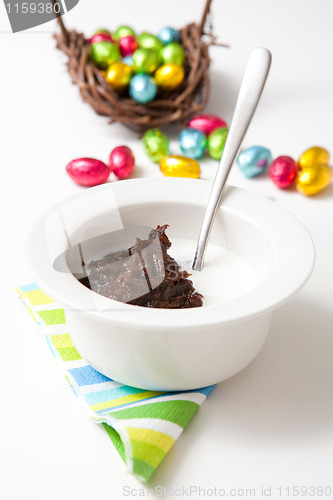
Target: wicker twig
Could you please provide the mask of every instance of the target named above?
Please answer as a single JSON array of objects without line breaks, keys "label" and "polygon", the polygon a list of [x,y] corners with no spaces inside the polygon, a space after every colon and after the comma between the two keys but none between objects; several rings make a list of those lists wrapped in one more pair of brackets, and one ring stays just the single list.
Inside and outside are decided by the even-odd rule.
[{"label": "wicker twig", "polygon": [[199,27],[199,32],[201,36],[203,34],[206,21],[208,14],[210,11],[211,4],[212,0],[206,0],[206,1],[202,17]]},{"label": "wicker twig", "polygon": [[191,23],[180,30],[181,40],[185,55],[185,78],[181,85],[176,89],[170,92],[160,92],[155,100],[144,105],[140,104],[129,98],[126,92],[120,94],[112,89],[105,80],[103,72],[96,67],[89,57],[90,51],[90,44],[83,34],[74,30],[68,31],[65,26],[61,17],[57,16],[61,32],[55,35],[57,42],[57,47],[65,53],[68,58],[68,69],[73,82],[78,85],[83,100],[91,105],[97,114],[109,117],[110,123],[119,122],[141,133],[150,128],[172,123],[184,124],[190,117],[200,112],[206,105],[209,95],[209,70],[210,60],[207,48],[215,42],[214,36],[209,34],[208,42],[204,42],[202,36],[212,0],[206,0],[205,8],[200,24]]}]

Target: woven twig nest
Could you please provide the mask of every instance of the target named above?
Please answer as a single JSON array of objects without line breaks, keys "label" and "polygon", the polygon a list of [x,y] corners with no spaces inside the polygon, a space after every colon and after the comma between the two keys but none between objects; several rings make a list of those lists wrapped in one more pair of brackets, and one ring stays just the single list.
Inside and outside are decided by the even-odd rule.
[{"label": "woven twig nest", "polygon": [[120,93],[112,89],[106,80],[103,73],[90,59],[90,44],[88,39],[75,30],[68,31],[65,27],[61,17],[57,17],[62,32],[55,35],[57,46],[68,56],[68,69],[73,82],[78,85],[83,101],[89,103],[96,113],[110,118],[110,123],[119,122],[130,128],[142,133],[149,128],[175,123],[183,124],[193,116],[203,110],[209,98],[209,68],[210,62],[208,47],[215,43],[215,39],[211,33],[206,43],[202,37],[206,18],[210,8],[211,0],[207,0],[200,25],[193,23],[189,24],[180,30],[181,36],[181,42],[185,56],[185,77],[180,86],[171,91],[160,91],[156,99],[146,104],[140,104],[130,98],[126,92]]}]

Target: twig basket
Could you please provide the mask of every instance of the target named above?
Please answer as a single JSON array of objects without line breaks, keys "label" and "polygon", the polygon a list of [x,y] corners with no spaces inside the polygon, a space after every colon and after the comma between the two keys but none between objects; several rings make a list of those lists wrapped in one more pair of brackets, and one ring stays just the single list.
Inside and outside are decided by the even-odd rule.
[{"label": "twig basket", "polygon": [[[128,94],[121,95],[112,89],[105,79],[103,73],[90,59],[90,42],[82,33],[66,28],[61,17],[56,17],[60,28],[60,33],[55,35],[57,42],[57,47],[65,53],[68,58],[68,70],[74,84],[78,84],[83,101],[89,103],[96,113],[110,118],[110,123],[119,122],[140,133],[150,128],[175,123],[183,124],[194,115],[204,109],[209,97],[209,68],[210,62],[208,47],[215,44],[215,38],[212,33],[204,33],[205,24],[212,0],[207,0],[200,24],[190,23],[180,30],[181,42],[185,55],[185,78],[179,87],[172,91],[160,92],[155,100],[146,104],[140,104],[128,97]],[[204,42],[203,35],[209,40]]]}]

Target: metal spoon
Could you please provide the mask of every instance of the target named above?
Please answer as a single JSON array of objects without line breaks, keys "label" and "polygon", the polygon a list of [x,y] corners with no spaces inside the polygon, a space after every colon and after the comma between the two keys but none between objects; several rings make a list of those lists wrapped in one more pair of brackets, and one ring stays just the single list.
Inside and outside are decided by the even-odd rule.
[{"label": "metal spoon", "polygon": [[217,212],[219,208],[228,176],[259,101],[269,72],[271,61],[271,54],[266,48],[257,48],[252,53],[249,58],[243,78],[227,139],[223,153],[212,188],[203,221],[198,241],[192,269],[200,271],[202,270],[205,252],[213,223]]}]

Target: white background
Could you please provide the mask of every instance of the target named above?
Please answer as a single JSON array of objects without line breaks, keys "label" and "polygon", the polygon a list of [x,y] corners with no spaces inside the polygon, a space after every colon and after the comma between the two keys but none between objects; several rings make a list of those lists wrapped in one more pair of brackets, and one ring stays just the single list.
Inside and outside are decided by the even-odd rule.
[{"label": "white background", "polygon": [[[120,144],[130,145],[137,159],[136,176],[159,176],[158,167],[147,159],[135,135],[118,125],[109,126],[106,119],[97,116],[79,97],[78,89],[70,84],[62,56],[56,49],[51,34],[55,26],[51,22],[34,30],[12,35],[2,2],[0,8],[0,114],[1,264],[1,445],[0,498],[30,500],[123,498],[123,487],[140,488],[140,484],[125,473],[125,468],[104,430],[91,422],[81,411],[64,377],[59,373],[43,340],[12,292],[14,286],[30,282],[32,278],[25,256],[25,240],[30,225],[46,208],[81,189],[68,178],[64,170],[67,162],[75,157],[92,156],[106,161],[112,148]],[[235,167],[229,182],[269,197],[293,212],[308,228],[316,244],[317,262],[312,278],[298,295],[275,313],[270,336],[264,348],[255,361],[241,373],[217,387],[194,418],[155,474],[149,486],[162,485],[170,490],[195,485],[205,488],[254,488],[258,499],[262,487],[272,486],[272,498],[291,498],[284,488],[280,497],[277,486],[321,485],[333,487],[333,327],[332,299],[333,295],[333,190],[332,185],[315,198],[305,198],[294,190],[279,191],[266,176],[252,180],[244,179]],[[333,154],[333,2],[329,0],[306,1],[302,0],[213,0],[214,28],[220,40],[231,44],[231,49],[211,48],[212,93],[208,111],[219,112],[229,123],[246,60],[253,48],[266,45],[273,53],[273,65],[263,97],[243,146],[261,144],[271,148],[274,156],[285,154],[297,158],[302,151],[313,145],[325,145]],[[200,19],[204,0],[135,1],[81,0],[78,6],[65,17],[66,24],[80,29],[90,36],[98,27],[114,28],[121,24],[132,24],[136,29],[156,32],[165,25],[180,27],[190,21]],[[204,178],[213,178],[216,167],[214,160],[202,161]],[[172,149],[177,152],[176,134],[173,130]]]}]

